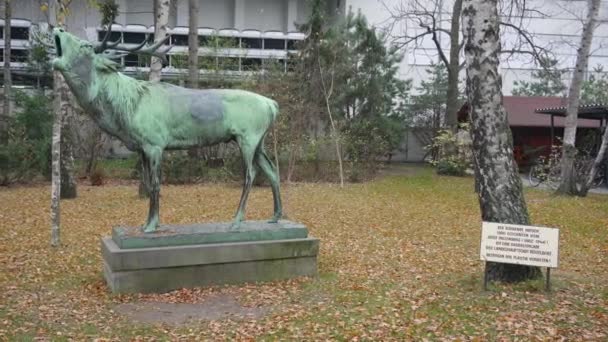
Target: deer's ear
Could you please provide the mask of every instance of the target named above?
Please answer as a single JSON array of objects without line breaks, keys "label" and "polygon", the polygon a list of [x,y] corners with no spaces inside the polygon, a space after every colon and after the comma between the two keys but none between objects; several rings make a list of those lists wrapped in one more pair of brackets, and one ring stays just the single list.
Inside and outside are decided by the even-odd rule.
[{"label": "deer's ear", "polygon": [[119,70],[121,66],[117,63],[109,59],[105,58],[96,58],[95,65],[96,69],[101,72],[107,72],[107,73],[120,71]]}]

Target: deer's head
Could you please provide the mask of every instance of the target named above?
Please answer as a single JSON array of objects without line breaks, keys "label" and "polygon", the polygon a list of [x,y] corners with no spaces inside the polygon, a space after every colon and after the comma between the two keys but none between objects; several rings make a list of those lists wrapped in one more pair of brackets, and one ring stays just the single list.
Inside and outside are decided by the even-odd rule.
[{"label": "deer's head", "polygon": [[166,53],[169,49],[162,51],[158,51],[159,47],[163,45],[169,37],[157,42],[152,45],[147,45],[148,38],[144,39],[140,44],[132,46],[123,46],[120,41],[112,42],[107,42],[111,33],[111,24],[108,29],[102,41],[94,44],[85,40],[79,38],[69,33],[62,28],[57,28],[53,29],[54,46],[57,56],[53,61],[53,68],[65,74],[70,73],[86,79],[87,74],[95,70],[109,72],[114,72],[119,69],[119,65],[113,61],[131,53],[144,55],[155,56],[166,62]]},{"label": "deer's head", "polygon": [[84,61],[89,61],[87,64],[91,65],[95,55],[93,46],[90,42],[80,39],[73,35],[67,32],[62,28],[55,28],[53,31],[53,36],[55,44],[55,49],[57,57],[53,60],[53,68],[60,71],[64,71],[68,70]]}]

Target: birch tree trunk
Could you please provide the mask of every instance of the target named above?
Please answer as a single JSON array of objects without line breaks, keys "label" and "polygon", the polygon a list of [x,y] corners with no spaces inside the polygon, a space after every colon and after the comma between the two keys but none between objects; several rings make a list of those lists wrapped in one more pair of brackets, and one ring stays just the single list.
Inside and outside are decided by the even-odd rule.
[{"label": "birch tree trunk", "polygon": [[570,86],[568,98],[568,104],[563,139],[562,154],[561,177],[561,182],[556,192],[559,194],[570,195],[578,195],[579,192],[577,188],[574,164],[577,153],[575,145],[576,139],[578,112],[580,98],[581,88],[585,73],[588,67],[588,61],[593,37],[593,33],[597,25],[597,19],[599,12],[601,0],[589,0],[587,18],[583,28],[581,42],[577,54],[576,64]]},{"label": "birch tree trunk", "polygon": [[[73,175],[73,153],[71,143],[68,139],[62,140],[62,130],[69,122],[69,113],[71,106],[69,98],[69,89],[65,81],[59,72],[53,71],[54,114],[51,151],[52,158],[51,201],[51,246],[60,246],[60,198],[72,198],[76,197],[76,184]],[[61,0],[49,1],[49,23],[51,27],[64,24],[64,19],[66,11],[66,7],[69,3],[60,3]],[[67,133],[66,137],[69,137],[69,129],[64,129]]]},{"label": "birch tree trunk", "polygon": [[[170,0],[154,0],[154,8],[155,42],[162,40],[167,36],[167,28],[169,16],[170,4]],[[161,81],[162,60],[156,57],[151,57],[151,64],[149,76],[149,81],[156,82]],[[139,156],[141,162],[137,163],[141,166],[139,170],[140,178],[138,193],[140,198],[148,198],[150,194],[148,183],[144,178],[145,177],[143,167],[144,163]]]},{"label": "birch tree trunk", "polygon": [[0,119],[0,144],[4,144],[8,142],[8,130],[11,110],[12,81],[10,68],[11,48],[11,20],[12,16],[11,7],[11,0],[5,0],[5,14],[4,39],[4,53],[3,51],[4,64],[3,111],[3,115]]},{"label": "birch tree trunk", "polygon": [[458,89],[459,83],[460,59],[460,18],[462,10],[462,4],[463,0],[455,0],[452,12],[450,36],[450,57],[449,64],[447,67],[448,77],[448,81],[446,99],[446,125],[452,129],[455,133],[457,130],[457,113],[459,109],[458,97],[459,93]]},{"label": "birch tree trunk", "polygon": [[598,170],[605,157],[606,151],[608,148],[608,127],[605,127],[601,143],[600,148],[589,173],[584,189],[583,188],[584,194],[581,195],[586,195],[588,191],[591,187],[596,176]]},{"label": "birch tree trunk", "polygon": [[[167,28],[169,17],[170,4],[170,0],[156,0],[155,37],[155,42],[162,40],[167,36]],[[152,57],[149,78],[149,80],[157,82],[161,80],[162,60],[156,57]]]},{"label": "birch tree trunk", "polygon": [[54,104],[54,113],[55,117],[53,122],[52,133],[52,142],[51,151],[52,157],[52,171],[51,194],[51,246],[60,246],[60,207],[61,185],[61,169],[60,165],[61,153],[61,130],[62,126],[61,111],[57,109],[61,107],[60,93],[58,90],[60,87],[59,81],[62,77],[58,71],[53,71]]},{"label": "birch tree trunk", "polygon": [[54,108],[56,114],[58,109],[61,112],[59,120],[61,120],[61,157],[60,161],[61,173],[61,199],[72,199],[77,197],[77,186],[76,179],[74,174],[75,170],[74,161],[74,140],[71,127],[74,124],[73,119],[74,111],[69,88],[62,75],[59,74],[56,90],[60,99],[59,107]]},{"label": "birch tree trunk", "polygon": [[[467,80],[467,95],[470,106],[471,132],[473,144],[473,153],[479,186],[478,197],[483,221],[519,224],[530,224],[521,182],[513,155],[512,137],[502,101],[502,80],[498,71],[500,46],[499,27],[499,20],[497,8],[497,0],[464,0],[462,13]],[[539,268],[519,265],[489,263],[489,279],[514,282],[537,277],[541,274]]]},{"label": "birch tree trunk", "polygon": [[198,37],[198,17],[199,11],[198,4],[198,0],[189,0],[189,33],[188,37],[189,51],[188,63],[189,83],[190,88],[198,88],[199,80],[198,55],[199,44]]}]

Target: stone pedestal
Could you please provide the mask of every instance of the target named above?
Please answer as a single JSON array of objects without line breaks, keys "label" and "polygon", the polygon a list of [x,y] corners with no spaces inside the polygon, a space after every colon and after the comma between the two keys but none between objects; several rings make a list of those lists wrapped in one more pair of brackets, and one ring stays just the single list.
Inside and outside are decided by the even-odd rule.
[{"label": "stone pedestal", "polygon": [[101,243],[104,262],[104,273],[107,282],[113,293],[146,292],[166,292],[174,289],[233,283],[267,281],[292,278],[302,276],[315,276],[317,272],[317,257],[319,246],[319,240],[308,236],[306,226],[288,221],[281,221],[275,224],[259,221],[247,221],[237,230],[230,229],[230,223],[220,223],[185,225],[180,226],[172,225],[162,226],[154,233],[143,233],[140,228],[114,227],[112,237],[103,237]]}]

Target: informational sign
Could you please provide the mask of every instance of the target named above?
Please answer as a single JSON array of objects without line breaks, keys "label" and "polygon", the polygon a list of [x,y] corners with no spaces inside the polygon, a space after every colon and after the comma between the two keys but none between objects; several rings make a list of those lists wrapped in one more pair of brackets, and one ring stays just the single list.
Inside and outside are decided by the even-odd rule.
[{"label": "informational sign", "polygon": [[554,268],[558,268],[559,246],[559,229],[551,228],[488,222],[483,222],[482,231],[480,256],[481,260],[493,262]]}]

